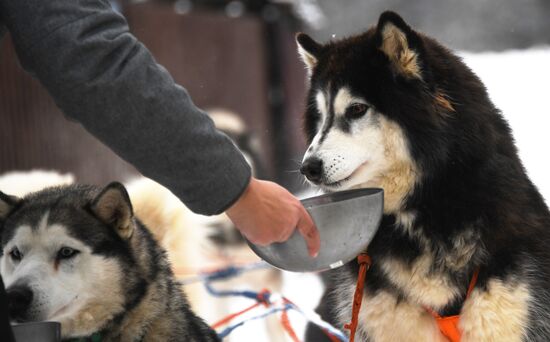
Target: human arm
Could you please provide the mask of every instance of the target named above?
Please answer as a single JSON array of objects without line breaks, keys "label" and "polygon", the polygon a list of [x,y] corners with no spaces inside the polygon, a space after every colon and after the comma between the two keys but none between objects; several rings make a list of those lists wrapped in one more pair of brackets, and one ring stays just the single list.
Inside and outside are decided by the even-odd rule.
[{"label": "human arm", "polygon": [[210,118],[195,106],[185,90],[175,83],[167,71],[155,62],[149,51],[130,33],[125,19],[111,9],[109,2],[102,0],[0,0],[0,13],[10,32],[22,66],[37,77],[66,116],[79,122],[91,133],[144,174],[167,187],[195,212],[206,214],[216,214],[222,212],[234,203],[247,186],[250,178],[250,169],[241,154],[228,138],[216,130]]}]

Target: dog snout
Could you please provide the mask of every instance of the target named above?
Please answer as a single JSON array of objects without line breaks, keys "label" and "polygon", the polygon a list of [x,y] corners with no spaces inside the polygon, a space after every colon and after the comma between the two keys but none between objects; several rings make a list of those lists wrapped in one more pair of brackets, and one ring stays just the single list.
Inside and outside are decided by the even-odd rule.
[{"label": "dog snout", "polygon": [[302,164],[300,171],[308,180],[316,184],[320,183],[322,179],[323,173],[323,161],[318,158],[307,158]]},{"label": "dog snout", "polygon": [[33,298],[33,292],[28,286],[24,285],[17,285],[11,287],[7,289],[7,296],[9,312],[11,318],[18,321],[24,321],[26,317],[32,302]]}]

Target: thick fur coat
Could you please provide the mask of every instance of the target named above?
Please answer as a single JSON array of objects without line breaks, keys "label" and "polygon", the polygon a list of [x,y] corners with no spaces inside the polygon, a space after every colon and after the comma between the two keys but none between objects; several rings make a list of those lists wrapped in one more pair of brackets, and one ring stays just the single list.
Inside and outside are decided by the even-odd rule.
[{"label": "thick fur coat", "polygon": [[[544,200],[529,179],[518,156],[509,126],[489,98],[483,84],[458,57],[433,39],[412,29],[394,12],[384,12],[376,26],[357,36],[321,44],[302,34],[297,36],[299,50],[310,74],[310,84],[304,128],[310,145],[304,157],[302,171],[311,182],[329,192],[358,187],[382,187],[385,192],[385,214],[378,232],[368,249],[373,263],[367,275],[366,287],[359,319],[358,337],[366,341],[445,341],[427,307],[443,315],[459,314],[463,341],[550,341],[550,215]],[[332,272],[332,282],[322,304],[327,318],[340,325],[350,320],[352,299],[358,268],[356,261]],[[477,269],[480,275],[470,298],[465,298],[469,282]],[[504,83],[507,70],[502,70]]]}]

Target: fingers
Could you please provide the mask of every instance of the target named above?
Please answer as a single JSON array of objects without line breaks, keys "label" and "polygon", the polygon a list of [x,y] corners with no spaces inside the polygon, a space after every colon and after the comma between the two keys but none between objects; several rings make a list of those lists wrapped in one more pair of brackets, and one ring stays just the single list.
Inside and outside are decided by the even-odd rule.
[{"label": "fingers", "polygon": [[245,232],[241,231],[241,233],[247,240],[256,245],[261,246],[267,246],[271,244],[276,241],[273,235],[274,234],[267,233],[264,231],[260,229],[255,229],[258,227],[254,227],[254,229]]},{"label": "fingers", "polygon": [[318,231],[312,219],[309,214],[305,209],[306,208],[301,207],[301,216],[297,224],[297,228],[300,233],[304,238],[306,242],[308,250],[310,256],[315,257],[318,255],[320,247],[320,236]]}]

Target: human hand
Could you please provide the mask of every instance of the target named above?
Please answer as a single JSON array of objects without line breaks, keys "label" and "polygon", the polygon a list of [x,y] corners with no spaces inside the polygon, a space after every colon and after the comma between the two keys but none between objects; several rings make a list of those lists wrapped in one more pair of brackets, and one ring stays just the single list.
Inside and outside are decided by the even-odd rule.
[{"label": "human hand", "polygon": [[251,242],[260,245],[266,245],[276,242],[284,242],[291,236],[296,228],[304,238],[310,255],[314,257],[318,254],[320,246],[320,239],[318,231],[312,219],[299,200],[284,188],[273,182],[259,180],[252,178],[247,188],[235,204],[225,212],[243,235]]}]

